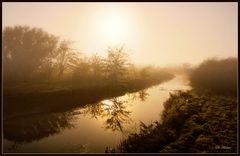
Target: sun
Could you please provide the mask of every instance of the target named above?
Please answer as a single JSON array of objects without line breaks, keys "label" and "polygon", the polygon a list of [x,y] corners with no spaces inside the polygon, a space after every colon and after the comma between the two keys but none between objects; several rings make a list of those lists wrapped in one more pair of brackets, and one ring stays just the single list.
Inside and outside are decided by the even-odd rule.
[{"label": "sun", "polygon": [[118,15],[110,15],[110,16],[103,20],[102,27],[102,35],[108,39],[109,40],[117,42],[123,42],[127,34],[127,20],[122,17]]},{"label": "sun", "polygon": [[[88,19],[89,21],[88,26],[84,35],[88,36],[87,37],[86,41],[89,45],[87,49],[89,51],[100,51],[101,49],[105,49],[109,47],[112,47],[125,45],[129,47],[133,45],[135,45],[136,39],[135,37],[137,36],[136,29],[135,19],[133,15],[127,8],[122,5],[109,4],[109,5],[96,8],[92,14],[92,16]],[[105,55],[105,52],[102,52],[102,55]]]},{"label": "sun", "polygon": [[96,17],[95,16],[96,22],[96,23],[99,33],[100,33],[98,37],[100,37],[102,41],[105,41],[109,43],[110,44],[121,44],[126,42],[126,41],[129,37],[131,26],[131,21],[129,18],[129,16],[124,8],[120,7],[113,6],[109,6],[99,11]]}]

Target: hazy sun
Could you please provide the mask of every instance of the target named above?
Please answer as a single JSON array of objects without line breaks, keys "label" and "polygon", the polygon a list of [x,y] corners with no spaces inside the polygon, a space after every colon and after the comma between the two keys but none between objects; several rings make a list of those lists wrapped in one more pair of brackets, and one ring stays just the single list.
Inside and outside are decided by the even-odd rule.
[{"label": "hazy sun", "polygon": [[103,20],[102,23],[102,32],[103,36],[111,40],[116,41],[124,41],[125,37],[126,37],[127,29],[126,25],[127,23],[126,19],[125,19],[122,17],[115,15],[110,15],[110,16]]},{"label": "hazy sun", "polygon": [[98,32],[99,36],[96,37],[100,37],[103,42],[107,42],[109,44],[122,44],[127,42],[125,41],[129,38],[130,26],[130,22],[131,22],[128,17],[127,14],[123,8],[116,7],[107,7],[109,8],[105,8],[99,12],[95,18],[95,23],[98,27]]}]

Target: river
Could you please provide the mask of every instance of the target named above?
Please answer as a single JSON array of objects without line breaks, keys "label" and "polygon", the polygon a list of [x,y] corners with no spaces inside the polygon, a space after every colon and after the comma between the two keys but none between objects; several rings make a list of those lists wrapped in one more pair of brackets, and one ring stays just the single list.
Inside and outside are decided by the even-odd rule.
[{"label": "river", "polygon": [[[4,133],[3,146],[4,153],[104,153],[106,147],[116,148],[120,141],[127,137],[129,133],[138,132],[139,123],[142,122],[148,124],[157,120],[160,120],[161,114],[163,110],[163,104],[169,97],[169,93],[179,90],[186,90],[190,88],[188,81],[184,75],[177,75],[171,80],[141,91],[114,98],[104,100],[95,104],[89,104],[83,108],[79,108],[66,112],[41,114],[33,116],[29,118],[18,119],[6,124],[12,129]],[[14,127],[15,122],[22,123],[20,127]]]}]

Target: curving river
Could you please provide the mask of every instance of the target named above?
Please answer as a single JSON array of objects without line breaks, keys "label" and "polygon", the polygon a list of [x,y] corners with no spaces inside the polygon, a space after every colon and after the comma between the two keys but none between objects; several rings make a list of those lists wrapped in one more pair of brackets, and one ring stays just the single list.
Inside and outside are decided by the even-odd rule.
[{"label": "curving river", "polygon": [[[140,122],[147,124],[160,119],[161,113],[163,110],[163,104],[169,97],[169,93],[178,90],[185,90],[190,89],[187,78],[183,75],[177,75],[171,80],[150,88],[122,96],[104,100],[98,103],[85,106],[84,108],[79,108],[71,110],[67,112],[58,113],[54,113],[37,114],[30,117],[26,117],[15,119],[11,121],[7,121],[3,126],[7,126],[8,130],[4,132],[3,147],[4,152],[9,153],[71,153],[75,152],[77,153],[81,152],[86,153],[104,153],[106,147],[115,148],[121,140],[127,137],[130,132],[137,132]],[[22,126],[15,126],[20,124]]]}]

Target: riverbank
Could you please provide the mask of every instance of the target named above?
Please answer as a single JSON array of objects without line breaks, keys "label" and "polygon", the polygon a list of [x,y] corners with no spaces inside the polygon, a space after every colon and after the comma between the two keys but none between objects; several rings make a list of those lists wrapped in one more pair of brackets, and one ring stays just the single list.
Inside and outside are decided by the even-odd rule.
[{"label": "riverbank", "polygon": [[237,58],[228,58],[223,60],[213,59],[209,59],[204,61],[197,67],[192,70],[189,75],[189,79],[192,89],[192,90],[186,92],[180,91],[170,94],[170,98],[164,103],[164,110],[161,117],[161,121],[157,121],[149,125],[141,124],[140,127],[140,132],[132,134],[125,140],[120,143],[119,148],[119,152],[136,153],[215,153],[237,153],[237,102]]},{"label": "riverbank", "polygon": [[[126,93],[130,93],[150,87],[169,80],[173,78],[173,75],[167,73],[165,76],[153,79],[142,79],[127,81],[123,83],[107,84],[91,85],[91,84],[79,87],[68,87],[61,85],[55,85],[55,89],[48,89],[51,88],[51,84],[39,84],[35,86],[31,85],[32,90],[26,88],[30,88],[29,85],[25,85],[25,87],[6,88],[3,94],[4,96],[3,103],[4,101],[4,119],[15,117],[22,115],[39,113],[44,112],[53,112],[64,111],[78,107],[81,107],[87,104],[91,103],[95,103],[104,99],[113,97],[120,96]],[[44,88],[46,89],[41,89],[41,87]],[[21,90],[17,89],[20,88]]]},{"label": "riverbank", "polygon": [[216,96],[207,94],[198,95],[191,91],[186,92],[179,92],[172,94],[169,100],[164,103],[164,110],[161,121],[157,121],[149,125],[142,124],[139,133],[132,134],[120,144],[119,149],[121,152],[134,153],[183,153],[181,152],[188,153],[235,153],[237,150],[237,99],[233,97]]},{"label": "riverbank", "polygon": [[[37,152],[45,152],[49,153],[54,152],[83,152],[78,148],[82,145],[87,145],[88,152],[93,153],[104,153],[106,146],[115,148],[122,139],[122,135],[135,130],[134,125],[139,123],[139,121],[143,121],[145,123],[149,123],[159,117],[159,110],[163,110],[163,106],[158,104],[168,99],[169,95],[169,90],[181,89],[183,90],[188,89],[188,82],[183,75],[177,75],[172,79],[149,88],[131,93],[127,93],[122,96],[106,99],[97,103],[89,104],[83,107],[55,113],[56,112],[45,112],[37,114],[29,114],[26,116],[20,116],[4,121],[4,134],[5,142],[4,151],[17,152],[17,153],[34,151]],[[123,133],[118,129],[114,131],[111,127],[115,122],[117,126],[123,126]],[[21,145],[17,149],[7,150],[13,146],[15,141]],[[117,119],[112,122],[105,122],[112,118]],[[65,138],[66,138],[71,141],[66,145]],[[56,143],[48,144],[49,139]],[[159,90],[163,87],[166,91]],[[125,112],[131,112],[126,116]],[[117,113],[107,113],[113,111]],[[121,120],[123,116],[125,120]],[[71,124],[71,128],[67,127]],[[46,148],[45,144],[49,145]],[[106,127],[109,125],[110,129]]]}]

